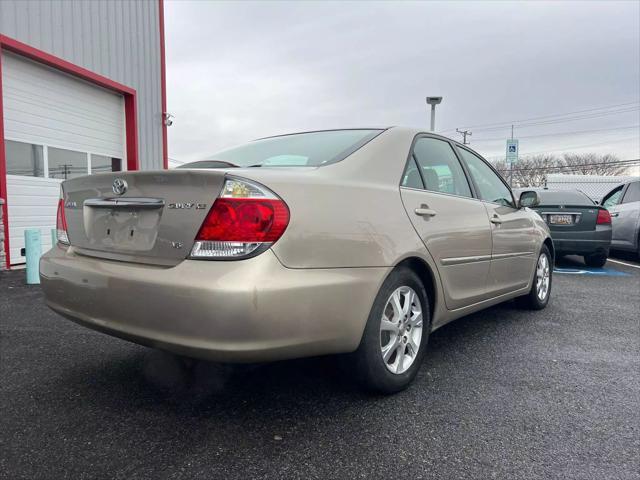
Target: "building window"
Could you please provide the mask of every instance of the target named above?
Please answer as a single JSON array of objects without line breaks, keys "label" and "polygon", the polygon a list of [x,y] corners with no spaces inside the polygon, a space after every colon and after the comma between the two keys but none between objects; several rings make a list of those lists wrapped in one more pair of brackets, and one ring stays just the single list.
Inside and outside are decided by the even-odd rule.
[{"label": "building window", "polygon": [[5,143],[6,168],[9,175],[17,175],[35,177],[44,177],[44,166],[43,147],[40,145],[35,145],[16,141],[6,140]]},{"label": "building window", "polygon": [[48,157],[49,177],[64,180],[74,178],[88,174],[88,157],[87,153],[51,147],[48,147]]},{"label": "building window", "polygon": [[91,154],[91,173],[113,172],[117,172],[122,170],[122,162],[121,158],[109,157],[101,155]]}]

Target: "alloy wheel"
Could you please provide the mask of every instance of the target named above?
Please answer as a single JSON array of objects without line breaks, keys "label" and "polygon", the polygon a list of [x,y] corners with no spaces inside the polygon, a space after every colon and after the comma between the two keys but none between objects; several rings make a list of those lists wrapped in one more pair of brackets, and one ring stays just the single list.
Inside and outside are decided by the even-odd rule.
[{"label": "alloy wheel", "polygon": [[545,253],[541,253],[538,260],[536,270],[536,290],[537,296],[540,301],[544,301],[549,293],[550,279],[550,265],[548,257]]},{"label": "alloy wheel", "polygon": [[417,294],[411,287],[401,286],[391,294],[384,308],[380,325],[380,350],[383,361],[388,370],[395,374],[402,374],[409,369],[417,357],[422,338],[423,328],[423,319],[421,302]]}]

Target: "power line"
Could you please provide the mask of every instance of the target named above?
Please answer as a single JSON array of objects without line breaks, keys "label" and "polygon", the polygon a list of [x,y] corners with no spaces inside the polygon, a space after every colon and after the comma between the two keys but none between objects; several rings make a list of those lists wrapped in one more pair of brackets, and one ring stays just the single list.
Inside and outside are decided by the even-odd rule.
[{"label": "power line", "polygon": [[[521,139],[558,136],[579,134],[590,133],[595,133],[611,131],[634,129],[640,129],[640,124],[636,125],[603,129],[583,130],[563,132],[544,134],[521,136],[517,137]],[[476,139],[475,142],[504,141],[506,137],[496,137],[492,138],[484,138]]]},{"label": "power line", "polygon": [[533,117],[526,119],[504,122],[488,123],[490,124],[473,125],[467,128],[476,128],[492,126],[509,125],[512,123],[520,123],[538,120],[548,119],[554,117],[559,117],[578,114],[583,114],[589,112],[594,112],[600,110],[607,110],[615,108],[626,107],[628,108],[629,106],[639,104],[639,101],[625,103],[593,108],[582,110],[570,112],[546,115],[537,117]]},{"label": "power line", "polygon": [[[583,148],[605,145],[613,143],[628,142],[626,141],[638,140],[638,136],[633,136],[635,137],[631,137],[603,142],[589,144],[577,145],[556,149],[547,149],[539,151],[531,152],[525,152],[519,155],[531,155],[543,153],[563,151],[567,150]],[[492,158],[496,159],[505,157],[502,155],[495,155],[487,158]]]},{"label": "power line", "polygon": [[[601,166],[633,166],[640,163],[640,159],[636,159],[632,160],[626,160],[607,162],[606,163],[602,162],[574,165],[560,165],[550,166],[532,167],[514,168],[512,172],[547,170],[565,169],[574,170],[581,169],[586,167]],[[507,172],[511,169],[496,169],[501,172]]]},{"label": "power line", "polygon": [[[571,117],[552,119],[537,122],[521,123],[514,123],[513,125],[518,128],[526,128],[536,126],[551,125],[568,122],[602,117],[612,115],[628,113],[640,110],[640,106],[636,107],[630,107],[622,109],[573,116]],[[511,124],[498,127],[477,128],[476,131],[482,131],[486,132],[493,131],[499,131],[508,128]]]},{"label": "power line", "polygon": [[[626,107],[640,103],[638,100],[633,102],[628,102],[624,103],[592,108],[569,112],[545,115],[544,116],[532,117],[524,119],[511,121],[499,122],[471,125],[463,128],[469,128],[484,129],[483,127],[503,126],[507,127],[513,124],[521,123],[552,118],[578,114],[583,114],[589,112],[595,112],[601,110],[605,110],[622,107]],[[451,131],[455,129],[448,129],[439,133]]]}]

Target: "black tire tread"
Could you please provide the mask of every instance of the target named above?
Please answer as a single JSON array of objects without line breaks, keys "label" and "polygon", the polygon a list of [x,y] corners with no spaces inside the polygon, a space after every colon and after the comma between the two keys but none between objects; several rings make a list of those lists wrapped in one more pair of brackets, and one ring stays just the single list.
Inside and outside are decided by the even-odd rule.
[{"label": "black tire tread", "polygon": [[[373,392],[387,394],[395,393],[408,387],[417,374],[426,353],[427,342],[431,328],[431,314],[426,290],[416,273],[405,267],[397,267],[388,275],[380,289],[374,302],[358,349],[347,358],[356,379],[364,389]],[[388,371],[379,352],[380,344],[379,324],[383,309],[390,294],[401,285],[407,285],[413,288],[420,298],[423,314],[423,333],[418,357],[410,368],[402,374],[395,375]]]},{"label": "black tire tread", "polygon": [[536,260],[536,268],[537,266],[537,262],[540,254],[546,253],[549,262],[550,270],[550,280],[549,291],[545,300],[541,302],[537,295],[536,288],[536,269],[534,269],[532,285],[530,291],[526,294],[515,299],[518,306],[525,309],[534,310],[540,310],[545,308],[548,304],[551,293],[553,281],[553,258],[547,246],[544,243]]}]

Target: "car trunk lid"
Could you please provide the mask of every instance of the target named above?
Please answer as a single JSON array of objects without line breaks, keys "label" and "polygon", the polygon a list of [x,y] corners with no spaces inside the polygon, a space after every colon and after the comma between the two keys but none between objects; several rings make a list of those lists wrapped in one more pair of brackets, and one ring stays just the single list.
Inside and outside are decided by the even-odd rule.
[{"label": "car trunk lid", "polygon": [[224,184],[225,170],[172,170],[168,171],[122,172],[110,174],[98,174],[65,181],[62,186],[67,229],[70,244],[81,254],[116,260],[162,265],[175,265],[188,256],[200,226]]},{"label": "car trunk lid", "polygon": [[574,232],[583,231],[595,231],[599,207],[594,205],[585,205],[557,204],[555,205],[542,205],[535,208],[549,227],[550,231],[570,231]]}]

